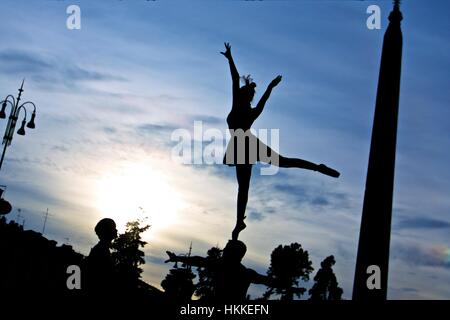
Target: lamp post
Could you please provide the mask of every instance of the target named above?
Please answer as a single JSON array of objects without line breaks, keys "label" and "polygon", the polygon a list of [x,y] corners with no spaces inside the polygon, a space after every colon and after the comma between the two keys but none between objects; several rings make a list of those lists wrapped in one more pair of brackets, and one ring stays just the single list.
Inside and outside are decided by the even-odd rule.
[{"label": "lamp post", "polygon": [[[21,99],[22,91],[23,93],[24,80],[23,80],[16,99],[12,95],[8,95],[1,103],[0,118],[5,120],[6,116],[5,112],[8,102],[11,106],[11,110],[7,125],[3,139],[3,149],[0,161],[0,171],[2,166],[5,154],[7,148],[11,143],[18,118],[20,112],[22,109],[25,113],[20,127],[17,131],[17,135],[25,135],[25,124],[28,128],[33,129],[35,128],[36,107],[34,103],[30,101],[25,102],[19,105]],[[27,114],[26,105],[33,105],[33,112],[30,121],[26,124]]]},{"label": "lamp post", "polygon": [[[7,148],[11,143],[18,118],[21,110],[25,113],[20,127],[17,131],[17,134],[21,135],[25,135],[25,127],[27,116],[27,111],[25,107],[27,105],[33,105],[33,112],[29,121],[26,126],[31,129],[35,128],[36,105],[33,102],[29,101],[20,104],[21,97],[23,90],[24,80],[23,80],[16,99],[12,95],[8,95],[3,101],[0,101],[1,106],[0,113],[0,119],[6,119],[6,108],[9,103],[11,106],[11,110],[10,114],[3,139],[3,149],[0,161],[0,171],[2,166],[6,151]],[[2,198],[3,193],[6,187],[4,186],[0,186],[0,215],[7,214],[11,211],[12,208],[9,202]]]},{"label": "lamp post", "polygon": [[4,185],[0,186],[0,215],[6,215],[10,213],[12,209],[12,207],[10,203],[6,200],[2,198],[2,196],[6,188],[6,186],[2,186]]}]

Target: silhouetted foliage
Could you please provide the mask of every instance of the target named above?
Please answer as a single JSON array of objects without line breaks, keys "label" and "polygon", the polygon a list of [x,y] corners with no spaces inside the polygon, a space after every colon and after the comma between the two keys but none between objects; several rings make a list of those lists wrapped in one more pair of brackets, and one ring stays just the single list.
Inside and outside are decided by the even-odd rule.
[{"label": "silhouetted foliage", "polygon": [[4,293],[14,291],[21,292],[63,291],[67,290],[66,281],[68,275],[66,271],[69,265],[80,265],[83,259],[83,255],[74,251],[72,247],[65,244],[58,246],[56,241],[45,238],[41,233],[30,230],[24,230],[23,226],[12,220],[8,222],[3,215],[0,220],[0,291]]},{"label": "silhouetted foliage", "polygon": [[[195,295],[204,301],[213,299],[214,295],[214,289],[213,285],[214,277],[214,273],[209,268],[203,267],[198,267],[197,270],[199,279],[195,287]],[[217,247],[213,247],[207,251],[207,255],[206,260],[219,260],[222,256],[222,250]]]},{"label": "silhouetted foliage", "polygon": [[112,246],[113,251],[112,255],[120,281],[122,286],[129,288],[139,288],[142,282],[140,281],[142,270],[139,265],[145,264],[145,254],[141,249],[148,243],[142,240],[141,234],[149,229],[150,225],[141,226],[142,221],[137,220],[126,223],[126,230],[123,234],[119,234],[117,238],[113,241]]},{"label": "silhouetted foliage", "polygon": [[333,254],[325,259],[321,263],[321,267],[318,271],[314,278],[315,283],[309,291],[310,296],[310,300],[341,300],[343,289],[339,287],[336,277],[331,267],[335,264],[335,260]]},{"label": "silhouetted foliage", "polygon": [[[73,250],[72,246],[65,244],[58,246],[56,241],[45,238],[41,233],[30,230],[24,230],[23,226],[12,220],[8,223],[5,217],[1,215],[0,220],[0,290],[8,291],[39,292],[45,291],[60,292],[68,290],[66,282],[68,278],[67,267],[73,265],[81,266],[81,291],[91,290],[104,292],[122,294],[127,291],[119,291],[124,288],[118,287],[117,275],[107,275],[102,279],[96,279],[98,275],[89,268],[89,258]],[[98,264],[101,270],[105,265],[102,260],[111,260],[112,269],[116,269],[107,245],[108,241],[95,230],[101,241],[97,244],[92,264]],[[160,290],[138,279],[137,283],[141,296],[155,302],[162,301],[163,295]],[[70,290],[76,294],[79,290]],[[89,280],[94,280],[94,283],[89,283]],[[102,259],[102,257],[109,257],[109,259]]]},{"label": "silhouetted foliage", "polygon": [[165,290],[165,293],[169,299],[179,302],[187,301],[191,300],[191,298],[195,290],[195,286],[193,280],[196,276],[192,271],[190,266],[184,265],[180,268],[175,264],[174,268],[172,268],[161,283],[162,288]]},{"label": "silhouetted foliage", "polygon": [[280,300],[293,300],[295,296],[300,297],[306,290],[305,288],[299,287],[299,280],[308,281],[310,273],[313,271],[312,262],[310,261],[308,251],[302,249],[301,245],[297,243],[293,243],[285,247],[281,245],[274,249],[271,255],[271,264],[268,270],[267,275],[274,280],[273,281],[276,286],[269,287],[262,297],[268,300],[273,293],[281,295]]}]

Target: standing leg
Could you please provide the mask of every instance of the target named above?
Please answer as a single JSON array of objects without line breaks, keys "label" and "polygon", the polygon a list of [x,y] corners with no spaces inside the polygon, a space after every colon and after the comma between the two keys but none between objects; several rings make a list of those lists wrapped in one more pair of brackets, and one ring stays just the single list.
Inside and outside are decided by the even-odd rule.
[{"label": "standing leg", "polygon": [[236,173],[238,184],[237,209],[237,218],[236,225],[232,233],[232,239],[237,241],[239,234],[242,230],[246,228],[246,224],[244,222],[250,184],[252,168],[252,165],[248,164],[243,164],[241,165],[236,165]]}]

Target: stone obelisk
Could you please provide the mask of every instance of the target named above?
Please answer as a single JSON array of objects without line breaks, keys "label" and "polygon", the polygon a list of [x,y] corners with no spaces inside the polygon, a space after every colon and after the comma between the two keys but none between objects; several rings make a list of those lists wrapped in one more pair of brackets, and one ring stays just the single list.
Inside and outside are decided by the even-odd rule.
[{"label": "stone obelisk", "polygon": [[[385,300],[387,296],[390,240],[394,179],[398,112],[402,53],[402,33],[400,23],[402,19],[399,1],[394,1],[394,7],[389,16],[389,24],[384,36],[378,84],[375,110],[364,199],[357,257],[353,291],[353,300]],[[372,288],[376,284],[377,269],[380,276],[379,288]]]}]

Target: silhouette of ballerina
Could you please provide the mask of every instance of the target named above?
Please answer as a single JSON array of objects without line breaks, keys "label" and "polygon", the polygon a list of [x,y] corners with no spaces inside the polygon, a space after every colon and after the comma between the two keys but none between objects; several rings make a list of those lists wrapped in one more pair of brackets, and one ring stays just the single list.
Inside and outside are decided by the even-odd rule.
[{"label": "silhouette of ballerina", "polygon": [[[340,173],[322,164],[317,164],[304,160],[296,158],[290,158],[279,155],[250,132],[250,129],[254,121],[260,116],[269,97],[273,89],[279,84],[282,79],[281,74],[271,81],[255,108],[251,108],[251,103],[254,97],[256,85],[249,76],[244,77],[245,85],[241,87],[239,83],[240,77],[231,53],[231,47],[229,43],[225,43],[225,52],[220,52],[228,59],[232,78],[232,108],[227,117],[227,122],[231,135],[231,139],[229,143],[223,160],[224,164],[236,167],[236,173],[238,185],[237,208],[237,218],[236,225],[232,233],[232,239],[237,240],[240,232],[246,228],[245,219],[245,213],[248,199],[248,195],[253,164],[259,161],[285,168],[289,168],[293,167],[316,171],[335,178],[339,177]],[[245,132],[245,139],[243,144],[241,138],[235,133],[241,133]],[[262,150],[265,150],[267,155],[260,154]],[[275,159],[278,161],[272,161],[269,159]]]},{"label": "silhouette of ballerina", "polygon": [[88,290],[97,291],[107,291],[114,288],[116,283],[116,273],[113,260],[111,254],[110,249],[112,242],[117,236],[117,231],[115,221],[109,218],[105,218],[100,220],[95,227],[95,231],[100,241],[91,250],[86,260],[87,276],[87,283],[86,283]]},{"label": "silhouette of ballerina", "polygon": [[210,259],[198,256],[179,256],[169,251],[166,251],[170,258],[164,262],[180,262],[189,265],[209,269],[213,275],[212,283],[213,289],[213,300],[218,301],[245,301],[247,296],[247,291],[251,283],[269,285],[274,286],[274,280],[251,269],[245,267],[241,262],[247,250],[246,246],[241,240],[230,240],[225,247],[221,258],[217,259]]}]

